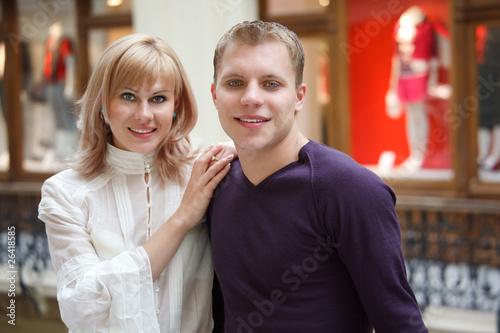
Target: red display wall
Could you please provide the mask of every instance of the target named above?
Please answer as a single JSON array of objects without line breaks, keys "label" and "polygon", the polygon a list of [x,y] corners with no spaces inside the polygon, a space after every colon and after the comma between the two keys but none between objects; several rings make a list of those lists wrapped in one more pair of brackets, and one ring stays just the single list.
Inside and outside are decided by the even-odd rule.
[{"label": "red display wall", "polygon": [[[418,5],[426,14],[429,21],[434,24],[440,37],[449,38],[449,7],[447,0],[393,0],[385,1],[363,0],[348,0],[348,44],[340,46],[349,63],[350,79],[351,137],[351,156],[361,164],[376,165],[382,152],[393,151],[396,156],[395,165],[403,162],[408,156],[405,125],[405,111],[399,119],[390,119],[386,113],[385,96],[388,89],[394,45],[393,36],[394,26],[402,13],[411,6]],[[448,121],[449,117],[449,102],[445,100],[432,99],[428,101],[429,131],[429,139],[427,152],[423,168],[451,168],[451,157],[449,141],[450,133]],[[448,69],[441,67],[439,82],[446,83],[448,79]]]}]

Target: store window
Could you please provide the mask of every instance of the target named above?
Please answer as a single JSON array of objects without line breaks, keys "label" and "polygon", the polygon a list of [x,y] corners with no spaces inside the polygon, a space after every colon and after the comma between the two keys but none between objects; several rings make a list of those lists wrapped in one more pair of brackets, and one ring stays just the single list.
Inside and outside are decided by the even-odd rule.
[{"label": "store window", "polygon": [[20,97],[21,98],[23,125],[23,168],[29,172],[55,172],[62,168],[64,162],[75,151],[77,138],[76,129],[76,119],[73,112],[73,104],[77,95],[75,90],[76,70],[75,42],[77,37],[75,14],[75,1],[56,2],[47,7],[41,3],[28,0],[20,0],[18,4],[18,30],[22,38],[20,53],[21,57],[22,81]]},{"label": "store window", "polygon": [[[484,199],[498,198],[500,182],[500,105],[500,66],[500,22],[496,13],[500,7],[495,0],[453,2],[448,0],[379,1],[367,0],[342,0],[325,2],[318,0],[299,0],[291,2],[280,0],[260,0],[260,17],[264,20],[282,23],[297,33],[306,50],[306,66],[305,81],[308,86],[307,98],[314,97],[311,105],[306,105],[299,115],[299,126],[306,135],[347,153],[358,162],[377,173],[400,195],[419,196],[466,197]],[[326,66],[330,68],[327,76],[323,76]]]},{"label": "store window", "polygon": [[120,3],[113,1],[101,1],[51,0],[43,1],[21,0],[0,0],[1,32],[4,39],[0,41],[0,179],[12,181],[31,180],[43,180],[52,174],[66,168],[71,157],[76,150],[78,136],[74,111],[74,103],[81,95],[97,58],[110,43],[123,36],[132,33],[131,0],[124,0]]},{"label": "store window", "polygon": [[500,183],[500,61],[500,24],[481,24],[476,26],[476,35],[477,87],[476,91],[477,103],[477,150],[478,176],[480,181],[487,182]]},{"label": "store window", "polygon": [[454,176],[451,144],[452,132],[452,123],[450,98],[452,93],[449,78],[451,62],[448,0],[414,1],[410,3],[394,2],[376,2],[369,0],[347,1],[348,21],[348,43],[342,46],[342,51],[349,60],[349,69],[351,132],[351,155],[358,162],[373,169],[386,179],[452,180]]}]

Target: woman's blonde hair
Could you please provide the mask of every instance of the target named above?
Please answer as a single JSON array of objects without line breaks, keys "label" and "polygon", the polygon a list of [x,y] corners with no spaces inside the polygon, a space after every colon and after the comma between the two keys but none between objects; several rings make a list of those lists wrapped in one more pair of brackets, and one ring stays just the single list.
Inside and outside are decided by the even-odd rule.
[{"label": "woman's blonde hair", "polygon": [[[165,77],[173,83],[176,104],[175,113],[170,131],[156,149],[155,164],[162,179],[183,183],[188,175],[188,166],[195,156],[190,143],[189,134],[196,124],[198,112],[193,92],[184,69],[179,59],[173,50],[161,39],[144,34],[133,34],[124,37],[111,44],[104,52],[94,69],[85,92],[80,100],[76,101],[76,112],[78,116],[78,128],[80,132],[80,141],[73,168],[85,177],[91,177],[96,175],[106,167],[106,156],[107,144],[112,134],[107,121],[107,109],[109,101],[118,91],[126,86],[141,86],[145,84],[153,84],[160,77]],[[106,120],[100,117],[101,112]]]}]

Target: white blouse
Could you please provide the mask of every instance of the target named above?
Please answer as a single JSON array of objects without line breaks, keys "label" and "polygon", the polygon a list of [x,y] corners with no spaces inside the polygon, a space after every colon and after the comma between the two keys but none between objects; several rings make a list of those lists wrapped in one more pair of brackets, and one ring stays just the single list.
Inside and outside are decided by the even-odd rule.
[{"label": "white blouse", "polygon": [[[147,155],[124,151],[108,145],[107,163],[110,167],[108,171],[92,179],[85,179],[73,170],[65,170],[48,179],[42,187],[42,199],[39,206],[39,218],[45,222],[52,261],[57,274],[57,295],[62,319],[71,332],[211,332],[213,324],[211,313],[211,293],[213,272],[210,253],[207,226],[204,221],[191,230],[186,236],[176,254],[157,280],[153,282],[149,259],[142,245],[179,207],[184,190],[178,184],[161,182],[153,165],[154,153]],[[149,173],[149,183],[145,182],[145,173]],[[147,189],[151,195],[148,203]]]}]

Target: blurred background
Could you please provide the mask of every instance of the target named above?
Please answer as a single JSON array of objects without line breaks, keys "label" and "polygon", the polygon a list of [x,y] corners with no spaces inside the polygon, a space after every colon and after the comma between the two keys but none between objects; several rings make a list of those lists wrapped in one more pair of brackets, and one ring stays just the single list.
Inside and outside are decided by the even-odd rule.
[{"label": "blurred background", "polygon": [[[280,22],[296,32],[303,43],[306,55],[304,80],[307,86],[306,105],[299,118],[300,129],[308,137],[345,152],[384,179],[398,195],[397,211],[400,222],[409,280],[431,332],[497,333],[497,314],[500,303],[500,87],[500,3],[495,0],[145,0],[0,0],[0,308],[0,332],[68,332],[60,320],[56,297],[55,273],[52,268],[43,223],[36,217],[42,181],[64,168],[79,139],[72,110],[74,101],[80,97],[100,55],[109,44],[122,36],[136,32],[150,33],[163,39],[172,46],[183,62],[194,90],[200,110],[198,123],[192,135],[193,142],[201,147],[228,139],[221,127],[210,94],[213,71],[212,61],[215,45],[224,32],[239,21],[260,19]],[[390,93],[391,84],[400,81],[411,70],[413,57],[424,46],[418,41],[420,23],[426,21],[432,28],[427,40],[430,80],[424,98],[411,104]],[[395,70],[395,59],[411,59]],[[418,23],[412,13],[416,5],[420,14]]]}]

